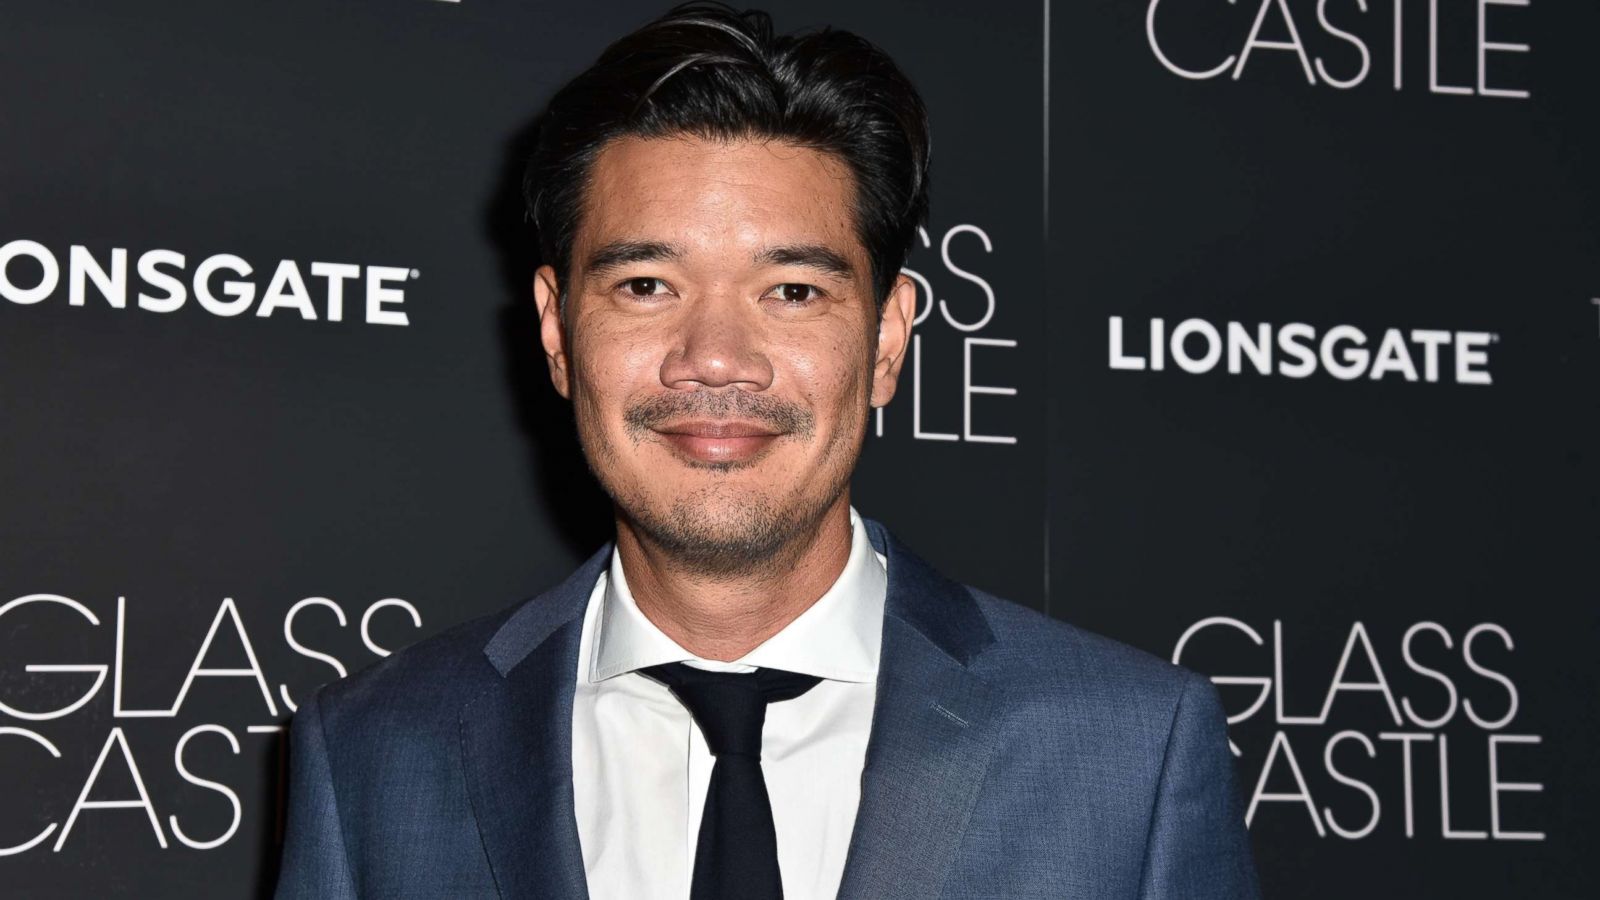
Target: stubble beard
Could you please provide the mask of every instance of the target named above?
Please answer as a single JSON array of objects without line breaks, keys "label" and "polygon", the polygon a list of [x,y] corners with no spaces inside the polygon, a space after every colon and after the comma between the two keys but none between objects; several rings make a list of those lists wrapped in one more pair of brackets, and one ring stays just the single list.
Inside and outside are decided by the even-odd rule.
[{"label": "stubble beard", "polygon": [[747,576],[756,570],[774,568],[797,554],[818,531],[824,515],[838,499],[843,484],[815,499],[796,497],[795,502],[781,503],[770,497],[749,492],[731,492],[719,486],[704,487],[672,501],[665,511],[648,502],[625,504],[620,497],[612,497],[619,510],[647,539],[684,569],[708,578]]},{"label": "stubble beard", "polygon": [[[714,472],[714,482],[662,503],[648,484],[631,478],[616,484],[606,473],[617,469],[621,454],[600,428],[585,428],[585,423],[598,423],[598,410],[581,400],[576,406],[580,443],[590,468],[612,501],[620,517],[683,570],[712,579],[747,576],[760,569],[777,570],[799,555],[819,533],[823,518],[845,492],[865,435],[867,417],[864,413],[854,434],[847,428],[836,433],[825,453],[839,464],[817,474],[831,480],[824,492],[810,493],[799,483],[784,496],[736,488],[722,480],[723,476],[760,463],[695,465],[688,468]],[[645,438],[637,428],[627,428],[636,452]],[[810,437],[814,423],[808,418],[799,432]]]}]

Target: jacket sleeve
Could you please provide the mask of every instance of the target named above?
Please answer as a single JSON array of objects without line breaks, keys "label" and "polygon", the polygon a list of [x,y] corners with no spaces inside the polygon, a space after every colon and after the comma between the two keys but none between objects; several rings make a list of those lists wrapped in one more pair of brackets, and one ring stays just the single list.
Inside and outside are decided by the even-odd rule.
[{"label": "jacket sleeve", "polygon": [[1176,898],[1205,898],[1209,900],[1257,900],[1260,895],[1227,735],[1225,715],[1214,685],[1202,676],[1189,673],[1174,715],[1153,810],[1140,893],[1141,900],[1172,900]]},{"label": "jacket sleeve", "polygon": [[289,802],[283,858],[275,896],[278,900],[354,900],[358,896],[348,860],[325,741],[318,699],[314,696],[299,709],[291,725],[291,742]]}]

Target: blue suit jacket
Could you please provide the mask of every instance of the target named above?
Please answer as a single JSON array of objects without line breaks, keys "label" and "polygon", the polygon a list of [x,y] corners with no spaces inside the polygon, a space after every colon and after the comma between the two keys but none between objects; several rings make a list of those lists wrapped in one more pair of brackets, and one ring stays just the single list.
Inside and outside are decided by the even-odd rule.
[{"label": "blue suit jacket", "polygon": [[[947,580],[869,519],[871,541],[888,559],[889,579],[879,678],[859,807],[839,896],[859,900],[957,898],[1252,898],[1258,891],[1219,702],[1210,681],[1169,663]],[[610,558],[608,545],[559,586],[532,601],[434,637],[319,691],[294,719],[288,831],[278,898],[585,898],[587,894],[572,795],[571,720],[581,619],[594,583]]]}]

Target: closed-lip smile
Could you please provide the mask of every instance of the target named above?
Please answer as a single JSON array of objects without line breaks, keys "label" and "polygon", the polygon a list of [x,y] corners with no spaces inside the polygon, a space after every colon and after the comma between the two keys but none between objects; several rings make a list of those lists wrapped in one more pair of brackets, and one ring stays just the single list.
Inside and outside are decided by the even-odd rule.
[{"label": "closed-lip smile", "polygon": [[744,461],[766,449],[782,433],[763,423],[740,420],[685,420],[664,424],[655,428],[679,453],[699,463],[730,463]]}]

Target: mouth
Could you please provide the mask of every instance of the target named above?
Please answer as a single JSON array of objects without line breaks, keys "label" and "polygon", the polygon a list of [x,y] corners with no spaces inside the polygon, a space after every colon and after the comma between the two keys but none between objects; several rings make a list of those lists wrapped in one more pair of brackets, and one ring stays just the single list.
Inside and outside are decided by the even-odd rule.
[{"label": "mouth", "polygon": [[695,420],[669,423],[654,429],[680,454],[696,462],[706,464],[743,462],[764,451],[780,437],[781,433],[767,425],[748,421]]}]

